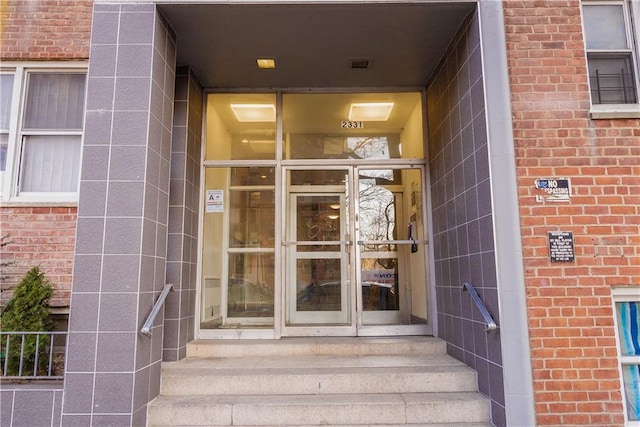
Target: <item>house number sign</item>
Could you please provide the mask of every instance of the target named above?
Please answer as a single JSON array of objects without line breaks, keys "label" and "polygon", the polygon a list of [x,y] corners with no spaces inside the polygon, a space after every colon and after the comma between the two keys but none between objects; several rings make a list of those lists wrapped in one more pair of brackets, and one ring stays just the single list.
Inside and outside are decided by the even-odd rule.
[{"label": "house number sign", "polygon": [[364,128],[364,122],[360,121],[356,121],[342,120],[340,125],[342,129],[359,129]]}]

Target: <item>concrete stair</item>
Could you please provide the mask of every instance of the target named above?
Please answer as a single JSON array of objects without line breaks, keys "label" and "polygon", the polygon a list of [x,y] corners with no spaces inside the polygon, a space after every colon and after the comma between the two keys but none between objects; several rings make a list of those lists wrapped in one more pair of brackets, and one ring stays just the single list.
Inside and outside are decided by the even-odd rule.
[{"label": "concrete stair", "polygon": [[322,425],[345,426],[405,425],[442,426],[490,426],[489,401],[477,391],[476,372],[446,354],[444,341],[429,337],[395,337],[390,338],[289,338],[276,341],[202,341],[195,341],[189,345],[187,358],[178,362],[162,363],[161,394],[148,405],[148,426],[317,426]]}]

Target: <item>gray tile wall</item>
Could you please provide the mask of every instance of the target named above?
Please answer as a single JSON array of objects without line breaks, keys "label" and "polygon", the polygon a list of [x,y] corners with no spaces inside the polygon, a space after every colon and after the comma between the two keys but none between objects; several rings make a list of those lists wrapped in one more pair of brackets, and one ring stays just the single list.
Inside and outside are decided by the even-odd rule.
[{"label": "gray tile wall", "polygon": [[172,125],[175,76],[175,38],[152,4],[96,3],[94,9],[87,93],[87,101],[77,234],[62,417],[62,425],[88,424],[123,425],[144,425],[146,421],[146,404],[159,393],[163,332],[163,317],[159,315],[152,330],[153,338],[141,335],[139,331],[165,283],[167,248]]},{"label": "gray tile wall", "polygon": [[167,282],[174,284],[175,291],[169,295],[165,315],[165,326],[163,360],[174,361],[186,357],[186,344],[193,339],[194,328],[197,263],[198,208],[199,204],[203,92],[197,80],[187,67],[179,67],[176,72],[175,109],[173,132],[169,217],[169,237],[167,261]]},{"label": "gray tile wall", "polygon": [[460,30],[427,90],[428,132],[435,261],[436,289],[439,335],[447,341],[448,352],[478,371],[480,390],[492,399],[492,418],[495,426],[505,425],[503,375],[499,332],[486,333],[482,317],[467,293],[462,291],[463,282],[470,282],[474,287],[499,325],[496,273],[487,134],[478,17],[474,13]]},{"label": "gray tile wall", "polygon": [[60,425],[63,390],[61,384],[3,384],[0,393],[0,425],[8,427],[35,426],[45,427],[46,426],[55,427]]}]

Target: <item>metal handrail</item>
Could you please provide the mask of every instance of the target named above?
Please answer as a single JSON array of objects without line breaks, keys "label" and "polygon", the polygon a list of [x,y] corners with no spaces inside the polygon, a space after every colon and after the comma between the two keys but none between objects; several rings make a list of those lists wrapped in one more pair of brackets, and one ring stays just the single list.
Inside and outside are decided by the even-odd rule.
[{"label": "metal handrail", "polygon": [[487,332],[495,330],[499,327],[498,326],[484,304],[474,287],[469,283],[464,282],[463,287],[463,292],[464,290],[468,291],[472,298],[472,299],[480,311],[482,315],[487,326],[484,330]]},{"label": "metal handrail", "polygon": [[156,317],[164,303],[169,292],[173,290],[173,284],[166,284],[164,288],[149,315],[140,332],[145,335],[150,337],[152,336],[151,329]]}]

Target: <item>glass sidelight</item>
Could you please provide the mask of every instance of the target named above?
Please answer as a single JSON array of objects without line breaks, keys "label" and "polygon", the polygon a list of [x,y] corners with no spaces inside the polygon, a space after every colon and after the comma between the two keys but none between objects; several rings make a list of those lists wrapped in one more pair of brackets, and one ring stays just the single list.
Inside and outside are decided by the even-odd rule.
[{"label": "glass sidelight", "polygon": [[201,302],[201,328],[213,328],[236,327],[242,325],[273,325],[275,294],[274,290],[275,256],[274,244],[275,218],[274,183],[274,167],[240,167],[236,168],[205,168],[206,194],[203,233],[204,248],[202,260],[203,282]]}]

